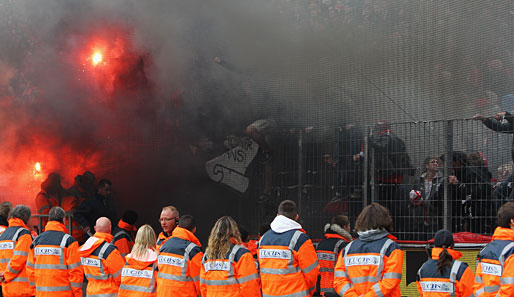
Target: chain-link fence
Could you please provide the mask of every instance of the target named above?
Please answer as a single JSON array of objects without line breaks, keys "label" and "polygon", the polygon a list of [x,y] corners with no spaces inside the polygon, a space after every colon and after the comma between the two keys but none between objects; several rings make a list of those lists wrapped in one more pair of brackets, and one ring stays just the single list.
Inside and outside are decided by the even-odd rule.
[{"label": "chain-link fence", "polygon": [[[422,241],[430,239],[438,229],[447,228],[454,232],[466,231],[483,234],[491,234],[495,226],[497,208],[509,198],[511,186],[508,182],[502,183],[512,171],[512,162],[510,154],[511,135],[490,130],[481,122],[468,119],[458,119],[432,122],[379,123],[373,126],[364,126],[353,123],[334,128],[325,127],[319,128],[313,127],[277,130],[271,156],[258,156],[251,180],[252,184],[248,212],[249,225],[266,224],[275,217],[277,204],[284,199],[291,199],[297,203],[303,225],[315,239],[323,235],[323,227],[333,215],[342,214],[349,216],[352,226],[364,206],[372,202],[378,202],[386,206],[393,216],[395,232],[401,240],[411,240]],[[264,169],[271,164],[271,172]]]}]

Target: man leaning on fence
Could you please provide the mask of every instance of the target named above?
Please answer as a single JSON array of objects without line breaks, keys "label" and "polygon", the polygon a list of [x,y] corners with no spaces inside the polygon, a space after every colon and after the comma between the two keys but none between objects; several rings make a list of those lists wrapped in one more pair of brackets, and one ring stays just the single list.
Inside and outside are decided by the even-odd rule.
[{"label": "man leaning on fence", "polygon": [[[480,120],[486,126],[490,129],[499,132],[512,134],[514,131],[514,115],[508,112],[501,112],[491,117],[486,117],[482,115],[478,114],[473,117],[474,120]],[[503,201],[507,200],[510,201],[514,201],[514,191],[508,191],[509,186],[514,180],[514,173],[509,175],[493,193],[493,198],[498,199]],[[513,142],[511,149],[511,155],[513,161],[514,159],[514,137]]]}]

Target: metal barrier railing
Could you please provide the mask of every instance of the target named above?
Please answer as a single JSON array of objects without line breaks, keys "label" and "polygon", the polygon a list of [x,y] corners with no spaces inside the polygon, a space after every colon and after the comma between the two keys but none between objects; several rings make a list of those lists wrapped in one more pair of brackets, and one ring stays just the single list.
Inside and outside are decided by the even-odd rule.
[{"label": "metal barrier railing", "polygon": [[[256,203],[263,190],[264,171],[257,157],[254,166],[249,196],[256,198],[248,200],[247,214],[242,219],[249,227],[268,222],[275,216],[278,203],[286,198],[296,201],[305,227],[314,238],[322,236],[324,226],[334,214],[347,214],[352,224],[364,206],[375,201],[388,207],[394,220],[395,232],[401,240],[428,240],[438,229],[447,228],[453,232],[466,231],[490,235],[495,228],[497,207],[509,199],[511,187],[505,185],[500,190],[499,185],[512,170],[510,151],[512,136],[490,130],[480,122],[467,119],[455,119],[442,121],[397,123],[382,131],[372,126],[347,125],[333,129],[313,129],[291,132],[291,130],[277,131],[277,140],[272,152],[273,158],[272,198],[262,203]],[[436,157],[437,164],[424,163],[429,156]]]},{"label": "metal barrier railing", "polygon": [[[34,214],[30,217],[32,218],[36,218],[38,220],[37,227],[37,233],[40,234],[43,232],[43,218],[48,218],[49,216],[49,214]],[[67,224],[67,228],[70,235],[72,235],[72,221],[73,215],[67,213],[65,216],[64,221],[64,225],[66,226]]]}]

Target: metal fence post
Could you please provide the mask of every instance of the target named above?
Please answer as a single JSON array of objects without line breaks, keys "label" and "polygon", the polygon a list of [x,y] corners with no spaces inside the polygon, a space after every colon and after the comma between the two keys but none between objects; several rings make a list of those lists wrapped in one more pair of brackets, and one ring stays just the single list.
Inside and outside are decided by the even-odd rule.
[{"label": "metal fence post", "polygon": [[[367,205],[368,201],[368,182],[370,182],[369,179],[369,147],[368,137],[366,136],[364,137],[363,154],[363,171],[362,198],[363,208]],[[369,135],[367,128],[366,129],[365,135]]]},{"label": "metal fence post", "polygon": [[298,140],[298,162],[297,191],[297,197],[298,201],[297,205],[299,214],[300,213],[302,213],[302,200],[303,184],[302,180],[303,170],[303,129],[299,129]]},{"label": "metal fence post", "polygon": [[452,215],[452,209],[450,201],[449,181],[449,177],[451,174],[451,170],[453,158],[453,120],[449,120],[445,122],[444,129],[444,133],[446,136],[445,141],[446,139],[445,148],[446,146],[445,160],[444,165],[443,178],[446,182],[444,184],[444,196],[443,219],[443,228],[453,232],[453,224],[451,224],[453,217],[448,221],[450,213]]}]

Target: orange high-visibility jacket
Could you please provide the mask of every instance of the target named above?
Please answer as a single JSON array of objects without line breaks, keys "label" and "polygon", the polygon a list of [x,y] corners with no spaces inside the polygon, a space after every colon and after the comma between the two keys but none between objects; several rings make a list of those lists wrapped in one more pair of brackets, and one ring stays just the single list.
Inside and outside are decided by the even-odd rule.
[{"label": "orange high-visibility jacket", "polygon": [[403,260],[403,252],[393,240],[395,238],[386,231],[382,230],[369,230],[359,233],[360,237],[356,240],[348,244],[338,258],[335,269],[334,280],[334,288],[340,296],[349,297],[356,297],[360,296],[371,297],[401,297],[399,285],[401,281]]},{"label": "orange high-visibility jacket", "polygon": [[323,293],[325,295],[331,295],[335,296],[335,291],[333,288],[334,274],[334,270],[338,257],[343,249],[350,241],[342,236],[338,234],[332,233],[326,233],[325,238],[317,245],[316,250],[317,255],[320,266],[319,275],[320,273],[320,293]]},{"label": "orange high-visibility jacket", "polygon": [[0,225],[0,234],[2,234],[8,227],[9,226]]},{"label": "orange high-visibility jacket", "polygon": [[171,234],[169,235],[163,231],[158,235],[158,236],[156,244],[156,250],[159,251],[163,243],[171,237]]},{"label": "orange high-visibility jacket", "polygon": [[264,296],[296,296],[301,297],[310,296],[314,293],[318,276],[319,266],[316,252],[311,241],[298,223],[284,216],[278,215],[271,224],[271,230],[265,233],[260,240],[258,257],[259,259],[260,275],[262,283],[262,291]]},{"label": "orange high-visibility jacket", "polygon": [[[85,199],[83,198],[78,198],[74,196],[70,195],[63,198],[62,199],[62,207],[66,212],[73,213]],[[78,242],[82,242],[85,240],[84,237],[84,232],[82,227],[71,215],[72,224],[71,228],[72,226],[71,234]],[[66,228],[69,228],[69,224],[67,222],[66,224]]]},{"label": "orange high-visibility jacket", "polygon": [[506,228],[497,227],[493,235],[493,241],[480,251],[477,257],[477,261],[475,281],[473,288],[474,292],[477,297],[514,296],[514,230]]},{"label": "orange high-visibility jacket", "polygon": [[456,261],[463,255],[461,253],[449,248],[447,250],[454,259],[450,267],[446,267],[443,275],[440,274],[437,267],[439,256],[443,249],[441,248],[432,248],[432,259],[427,260],[418,271],[417,282],[418,291],[421,297],[473,297],[473,290],[474,274],[465,262]]},{"label": "orange high-visibility jacket", "polygon": [[177,226],[172,233],[172,237],[165,241],[159,250],[158,265],[157,292],[158,296],[169,296],[192,297],[200,296],[200,289],[199,282],[200,270],[203,253],[200,247],[201,245],[199,241],[193,233],[186,229]]},{"label": "orange high-visibility jacket", "polygon": [[216,259],[206,260],[206,253],[202,258],[202,263],[200,275],[200,289],[202,297],[261,297],[261,290],[259,276],[253,257],[247,249],[240,245],[232,244],[225,258],[226,259]]},{"label": "orange high-visibility jacket", "polygon": [[148,251],[147,256],[143,258],[136,257],[135,255],[129,254],[126,257],[127,264],[123,267],[120,287],[118,297],[156,297],[157,295],[156,289],[157,271],[157,253],[149,248]]},{"label": "orange high-visibility jacket", "polygon": [[27,263],[27,271],[30,282],[35,282],[36,290],[36,297],[82,297],[82,291],[83,273],[81,263],[78,254],[78,243],[70,235],[65,233],[66,228],[62,223],[55,221],[49,221],[45,227],[46,231],[35,238],[32,244]]},{"label": "orange high-visibility jacket", "polygon": [[118,249],[123,257],[125,258],[127,254],[129,254],[134,244],[134,237],[133,233],[138,229],[136,227],[127,223],[122,220],[120,220],[117,227],[112,230],[113,238],[112,242]]},{"label": "orange high-visibility jacket", "polygon": [[79,252],[85,276],[88,281],[86,292],[89,297],[116,297],[118,293],[121,280],[121,271],[125,263],[124,259],[114,245],[109,244],[113,237],[111,234],[97,232],[91,237],[80,247]]},{"label": "orange high-visibility jacket", "polygon": [[35,289],[34,284],[30,284],[28,278],[26,270],[26,264],[32,241],[32,237],[28,228],[20,218],[11,218],[9,221],[9,227],[0,236],[0,271],[4,272],[5,283],[2,284],[2,288],[3,296],[35,296]]}]

